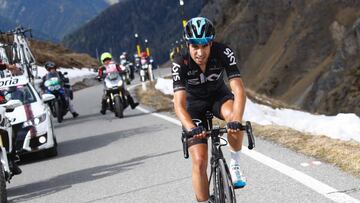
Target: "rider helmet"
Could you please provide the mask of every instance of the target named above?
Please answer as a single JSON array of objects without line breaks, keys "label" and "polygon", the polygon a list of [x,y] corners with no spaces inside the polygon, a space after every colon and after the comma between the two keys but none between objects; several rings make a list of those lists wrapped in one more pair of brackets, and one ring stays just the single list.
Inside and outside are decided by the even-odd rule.
[{"label": "rider helmet", "polygon": [[46,63],[45,61],[45,69],[49,71],[50,69],[57,68],[56,64],[55,63],[51,61],[47,61]]},{"label": "rider helmet", "polygon": [[185,25],[183,37],[186,42],[190,44],[204,45],[209,43],[213,41],[215,37],[215,29],[213,24],[209,19],[202,17],[197,17],[190,19]]},{"label": "rider helmet", "polygon": [[100,58],[102,63],[105,61],[103,60],[110,59],[111,60],[112,59],[112,55],[108,52],[104,52],[104,54],[103,52]]},{"label": "rider helmet", "polygon": [[141,52],[140,56],[142,57],[140,58],[144,58],[148,57],[147,52]]}]

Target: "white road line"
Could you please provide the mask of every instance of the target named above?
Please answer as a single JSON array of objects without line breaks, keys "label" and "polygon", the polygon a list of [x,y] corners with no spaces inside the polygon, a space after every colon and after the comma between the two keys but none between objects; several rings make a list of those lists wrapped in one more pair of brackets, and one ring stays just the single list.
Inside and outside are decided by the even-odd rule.
[{"label": "white road line", "polygon": [[[249,150],[244,146],[242,150],[243,153],[252,158],[267,166],[276,170],[285,175],[286,175],[302,184],[310,188],[316,192],[324,196],[333,201],[337,202],[356,203],[360,203],[360,201],[344,193],[338,192],[338,190],[324,183],[323,183],[308,175],[282,163],[264,155],[254,150]],[[151,113],[152,112],[141,107],[137,107],[137,109],[145,113],[150,113],[154,116],[161,118],[177,125],[181,126],[181,122],[179,120],[157,113]]]}]

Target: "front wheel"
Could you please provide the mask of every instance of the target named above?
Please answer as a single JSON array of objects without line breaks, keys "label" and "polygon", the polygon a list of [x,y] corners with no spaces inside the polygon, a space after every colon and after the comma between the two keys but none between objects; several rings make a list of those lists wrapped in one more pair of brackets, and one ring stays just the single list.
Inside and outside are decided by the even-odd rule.
[{"label": "front wheel", "polygon": [[6,183],[4,169],[2,164],[0,161],[0,203],[4,203],[7,202],[7,198]]},{"label": "front wheel", "polygon": [[63,120],[63,113],[62,106],[63,108],[61,100],[57,100],[55,103],[55,111],[57,116],[57,120],[60,124]]},{"label": "front wheel", "polygon": [[232,203],[236,202],[235,193],[230,174],[226,167],[224,160],[220,159],[218,161],[218,165],[215,170],[214,187],[215,202],[228,203]]},{"label": "front wheel", "polygon": [[114,107],[115,111],[115,115],[120,118],[123,118],[124,117],[123,112],[124,109],[123,104],[119,95],[118,95],[114,97],[114,101],[115,109]]}]

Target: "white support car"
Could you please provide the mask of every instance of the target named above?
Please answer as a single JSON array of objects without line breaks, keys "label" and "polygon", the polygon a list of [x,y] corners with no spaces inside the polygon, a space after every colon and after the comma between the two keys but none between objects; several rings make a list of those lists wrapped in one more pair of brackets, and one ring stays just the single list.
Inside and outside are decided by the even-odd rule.
[{"label": "white support car", "polygon": [[40,151],[44,151],[49,156],[57,156],[57,145],[56,138],[54,133],[52,120],[50,110],[46,102],[47,102],[55,98],[52,94],[43,94],[41,98],[39,94],[25,76],[18,76],[16,77],[4,78],[0,79],[0,99],[5,99],[6,101],[13,100],[19,100],[22,102],[22,106],[17,107],[11,112],[7,112],[6,115],[11,121],[16,138],[14,146],[18,154],[22,154]]}]

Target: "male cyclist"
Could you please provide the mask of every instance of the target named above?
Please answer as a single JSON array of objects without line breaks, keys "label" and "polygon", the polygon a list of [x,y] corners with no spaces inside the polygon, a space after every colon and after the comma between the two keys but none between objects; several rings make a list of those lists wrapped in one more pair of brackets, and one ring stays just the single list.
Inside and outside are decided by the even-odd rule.
[{"label": "male cyclist", "polygon": [[[217,117],[226,121],[228,130],[228,138],[231,153],[230,170],[232,178],[235,188],[240,188],[246,186],[246,181],[240,169],[240,152],[242,144],[243,136],[239,129],[243,114],[246,100],[244,85],[241,79],[239,70],[236,62],[234,53],[228,46],[213,41],[215,37],[215,30],[211,21],[202,17],[197,17],[189,20],[184,29],[184,38],[187,44],[188,53],[183,56],[176,57],[173,63],[172,72],[174,91],[174,105],[176,114],[181,121],[184,129],[195,136],[189,140],[189,150],[192,161],[192,181],[195,194],[198,202],[208,202],[209,198],[208,179],[207,175],[208,151],[206,134],[204,133],[206,126],[206,120],[205,115],[206,111],[210,111]],[[226,86],[222,76],[226,72],[231,88],[231,92]],[[193,119],[201,120],[203,125],[195,126]]]},{"label": "male cyclist", "polygon": [[[106,69],[111,69],[112,66],[108,66],[112,63],[116,63],[112,60],[112,56],[110,53],[106,52],[104,52],[101,56],[101,61],[103,64],[100,68],[99,66],[98,74],[97,78],[98,76],[99,81],[105,78],[106,76],[106,72],[113,71],[115,71],[119,73],[120,74],[121,74],[126,70],[120,69],[122,68],[118,65],[120,64],[115,64],[115,66],[116,70],[108,70]],[[106,114],[107,102],[107,96],[105,88],[104,90],[101,103],[101,108],[100,113],[104,115]],[[135,109],[139,104],[138,102],[134,102],[133,98],[131,96],[129,91],[125,88],[125,91],[127,99],[132,109]]]}]

